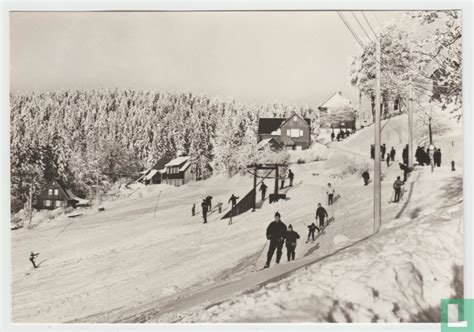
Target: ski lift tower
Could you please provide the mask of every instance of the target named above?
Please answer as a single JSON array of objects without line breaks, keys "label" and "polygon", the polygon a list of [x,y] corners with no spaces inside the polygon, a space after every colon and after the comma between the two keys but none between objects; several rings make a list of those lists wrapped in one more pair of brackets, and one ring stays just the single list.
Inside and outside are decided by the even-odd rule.
[{"label": "ski lift tower", "polygon": [[[280,164],[269,163],[265,164],[254,164],[247,166],[247,169],[253,171],[248,171],[254,176],[253,187],[253,192],[256,194],[253,197],[252,208],[255,209],[256,207],[256,200],[257,186],[266,179],[270,179],[274,178],[274,191],[273,196],[276,201],[280,198],[278,181],[280,178],[280,174],[284,174],[289,165],[285,164]],[[262,176],[257,173],[262,170],[268,170],[267,175]],[[274,173],[274,176],[271,176],[271,173]],[[260,181],[256,180],[260,177]]]}]

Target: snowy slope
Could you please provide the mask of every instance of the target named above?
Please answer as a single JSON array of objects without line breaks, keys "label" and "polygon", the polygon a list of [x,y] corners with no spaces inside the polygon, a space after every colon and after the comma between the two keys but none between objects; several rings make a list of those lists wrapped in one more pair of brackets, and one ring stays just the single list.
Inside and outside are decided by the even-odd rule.
[{"label": "snowy slope", "polygon": [[[438,266],[431,252],[418,250],[427,247],[415,237],[422,229],[411,229],[415,223],[422,225],[436,216],[446,221],[426,227],[435,230],[433,237],[422,237],[425,241],[454,244],[443,249],[452,256],[445,261],[456,262],[462,259],[462,242],[444,228],[455,229],[444,225],[457,222],[455,218],[437,216],[438,206],[430,206],[434,193],[439,194],[438,205],[458,204],[461,197],[459,177],[462,172],[461,163],[456,173],[450,173],[446,165],[432,174],[426,169],[417,170],[410,179],[411,197],[405,204],[389,204],[392,179],[401,172],[397,167],[384,168],[383,197],[383,228],[380,234],[354,245],[372,233],[372,185],[364,187],[358,174],[349,170],[370,163],[367,151],[359,144],[369,145],[372,129],[368,128],[342,142],[333,144],[323,153],[326,160],[290,165],[295,174],[295,186],[287,191],[289,200],[271,204],[265,202],[261,208],[234,218],[231,227],[216,214],[209,216],[209,224],[203,226],[201,216],[191,217],[191,205],[196,202],[198,212],[201,199],[212,194],[214,205],[221,200],[226,208],[230,193],[242,196],[251,189],[252,178],[239,176],[228,179],[221,176],[177,188],[159,185],[131,191],[132,196],[105,203],[106,212],[89,211],[77,219],[41,225],[33,229],[21,229],[12,233],[13,322],[54,322],[174,321],[183,317],[185,321],[247,321],[256,320],[271,321],[283,316],[274,311],[266,313],[263,309],[273,303],[288,301],[294,295],[285,293],[285,287],[295,282],[315,296],[332,296],[334,287],[342,281],[362,283],[370,271],[384,271],[380,264],[388,264],[388,257],[396,253],[389,241],[395,237],[401,242],[396,244],[400,250],[420,252],[429,269]],[[325,185],[331,181],[342,198],[327,212],[336,219],[312,245],[300,241],[297,248],[297,260],[260,272],[253,272],[263,265],[265,253],[260,254],[265,243],[265,230],[277,209],[282,215],[282,220],[293,227],[304,239],[306,232],[305,223],[313,221],[317,202],[325,203]],[[45,260],[39,269],[33,270],[28,260],[29,251],[41,252],[39,261]],[[388,133],[400,132],[401,121],[394,117],[383,130]],[[248,300],[261,304],[262,311],[255,310],[254,316],[242,309]],[[426,290],[421,304],[430,303],[438,295]],[[324,321],[325,317],[312,315],[301,320]],[[447,276],[437,291],[447,293]],[[386,277],[387,285],[378,285],[378,290],[387,287],[394,278]],[[459,127],[453,128],[451,137],[460,136]],[[205,309],[203,305],[211,305],[219,300],[225,303]],[[337,295],[341,300],[350,298],[351,293]],[[348,247],[322,262],[321,258]],[[347,266],[351,267],[354,276],[344,274]],[[330,264],[326,274],[315,273]],[[354,321],[365,321],[365,317],[354,316]],[[304,275],[314,268],[312,279]],[[442,186],[458,183],[449,190]],[[245,291],[253,291],[246,295],[234,296]],[[410,228],[413,236],[404,236]],[[450,273],[450,266],[443,269]]]}]

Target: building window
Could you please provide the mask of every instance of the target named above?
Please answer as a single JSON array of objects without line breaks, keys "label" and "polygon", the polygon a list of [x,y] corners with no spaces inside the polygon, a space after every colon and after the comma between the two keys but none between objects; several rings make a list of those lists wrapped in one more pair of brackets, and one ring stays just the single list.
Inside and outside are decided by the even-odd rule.
[{"label": "building window", "polygon": [[61,207],[63,205],[61,200],[56,200],[55,203],[55,207]]},{"label": "building window", "polygon": [[287,136],[291,136],[291,130],[289,129],[287,129]]},{"label": "building window", "polygon": [[304,135],[303,131],[304,130],[300,129],[300,137],[303,137]]},{"label": "building window", "polygon": [[295,122],[297,121],[297,117],[295,115],[293,118],[294,123]]},{"label": "building window", "polygon": [[291,129],[291,135],[289,136],[296,138],[300,137],[300,129]]},{"label": "building window", "polygon": [[43,205],[46,207],[51,207],[51,200],[44,200]]},{"label": "building window", "polygon": [[53,194],[53,189],[48,189],[48,196],[52,196]]},{"label": "building window", "polygon": [[59,190],[58,189],[54,189],[54,196],[59,196]]}]

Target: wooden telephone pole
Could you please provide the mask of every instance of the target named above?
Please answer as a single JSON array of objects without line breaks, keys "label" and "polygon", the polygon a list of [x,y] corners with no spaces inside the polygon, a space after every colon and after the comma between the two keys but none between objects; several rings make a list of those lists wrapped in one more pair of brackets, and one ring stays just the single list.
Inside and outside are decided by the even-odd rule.
[{"label": "wooden telephone pole", "polygon": [[413,166],[413,119],[412,98],[412,84],[410,81],[409,90],[409,94],[408,115],[408,167],[411,169]]},{"label": "wooden telephone pole", "polygon": [[380,41],[376,40],[376,76],[375,99],[375,135],[374,139],[375,143],[374,166],[374,233],[378,232],[381,226],[381,113],[381,97],[380,93],[381,85],[381,65],[380,67],[381,56]]}]

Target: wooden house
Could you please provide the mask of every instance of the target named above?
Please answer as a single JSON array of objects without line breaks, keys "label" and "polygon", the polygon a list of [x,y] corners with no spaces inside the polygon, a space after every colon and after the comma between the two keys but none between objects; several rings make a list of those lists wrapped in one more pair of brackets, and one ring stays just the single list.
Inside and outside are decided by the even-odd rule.
[{"label": "wooden house", "polygon": [[54,180],[47,183],[40,193],[36,202],[35,207],[38,209],[50,209],[50,210],[62,207],[66,207],[71,206],[75,208],[79,206],[84,206],[89,205],[89,201],[78,197],[67,187],[65,183],[60,180]]},{"label": "wooden house", "polygon": [[303,150],[308,148],[311,144],[311,120],[303,118],[294,112],[289,118],[259,118],[258,135],[259,150],[268,144],[271,149],[276,149],[281,148],[289,150]]},{"label": "wooden house", "polygon": [[162,176],[165,172],[165,165],[172,160],[172,158],[165,156],[161,158],[160,158],[152,167],[146,170],[141,173],[142,175],[138,178],[137,182],[141,182],[145,184],[145,185],[152,184],[158,184],[162,183]]}]

